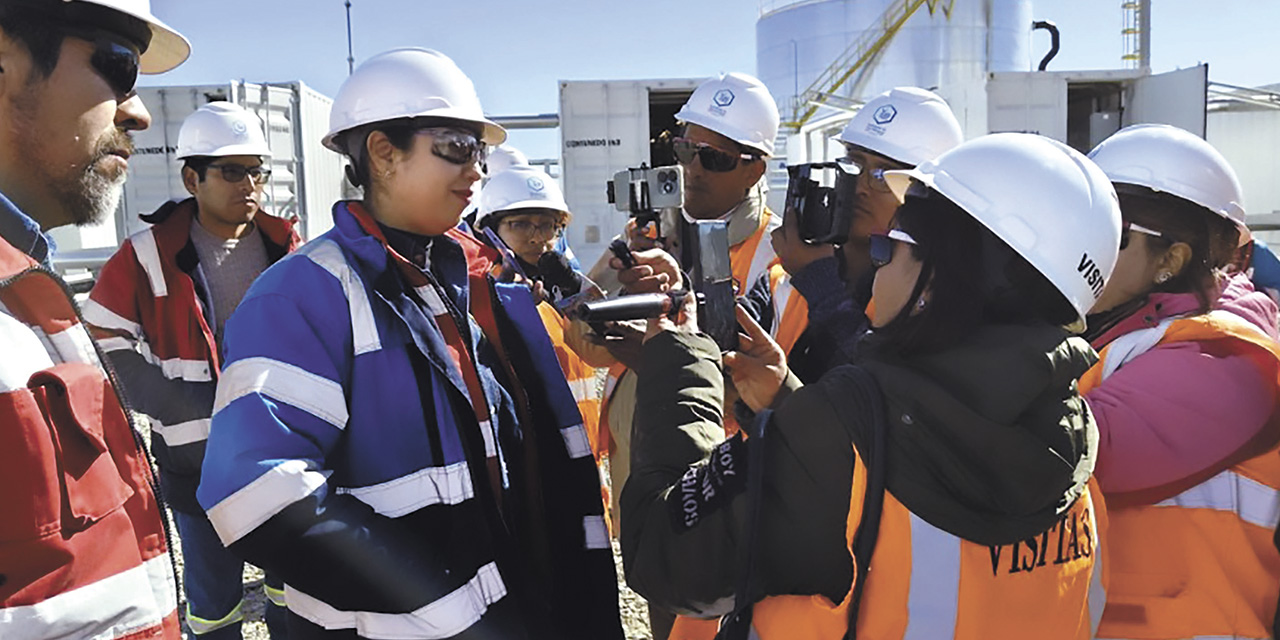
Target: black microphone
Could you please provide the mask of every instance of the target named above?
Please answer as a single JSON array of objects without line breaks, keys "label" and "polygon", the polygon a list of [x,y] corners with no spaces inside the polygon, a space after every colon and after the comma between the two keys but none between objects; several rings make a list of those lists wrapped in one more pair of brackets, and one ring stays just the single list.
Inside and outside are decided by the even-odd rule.
[{"label": "black microphone", "polygon": [[669,315],[680,308],[689,292],[682,290],[676,290],[663,293],[652,293],[627,295],[612,299],[584,302],[576,308],[575,315],[583,321],[592,322],[622,321],[655,318],[665,315]]},{"label": "black microphone", "polygon": [[579,293],[583,286],[583,277],[572,269],[567,258],[563,254],[556,251],[548,251],[540,255],[537,266],[545,286],[558,291],[561,297],[568,297]]}]

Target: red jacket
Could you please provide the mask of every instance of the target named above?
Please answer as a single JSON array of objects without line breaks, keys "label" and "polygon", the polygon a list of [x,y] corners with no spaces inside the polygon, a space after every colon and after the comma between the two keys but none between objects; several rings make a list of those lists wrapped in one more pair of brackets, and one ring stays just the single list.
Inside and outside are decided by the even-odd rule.
[{"label": "red jacket", "polygon": [[121,400],[80,318],[64,282],[6,241],[0,238],[0,488],[0,636],[8,640],[47,638],[179,638],[176,583],[150,469]]},{"label": "red jacket", "polygon": [[[190,233],[197,209],[194,199],[168,203],[143,219],[154,225],[128,238],[104,266],[84,308],[85,318],[117,372],[133,408],[151,417],[152,449],[165,479],[164,488],[171,507],[186,512],[201,513],[195,498],[221,360],[212,330],[217,321]],[[300,244],[292,221],[259,212],[254,219],[266,245],[268,260],[274,262]]]}]

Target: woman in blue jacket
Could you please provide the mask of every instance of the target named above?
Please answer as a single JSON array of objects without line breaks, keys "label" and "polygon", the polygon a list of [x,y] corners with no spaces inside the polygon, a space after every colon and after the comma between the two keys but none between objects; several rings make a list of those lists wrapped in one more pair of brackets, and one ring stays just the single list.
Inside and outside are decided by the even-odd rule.
[{"label": "woman in blue jacket", "polygon": [[270,269],[255,283],[226,328],[227,361],[219,386],[199,498],[225,545],[285,579],[291,637],[440,638],[621,638],[612,560],[591,448],[526,286],[494,284],[491,251],[456,228],[478,179],[487,146],[503,142],[505,131],[485,118],[471,82],[446,55],[423,49],[397,49],[371,58],[347,79],[335,100],[325,145],[349,157],[348,176],[366,192],[363,200],[335,204],[335,227]]}]

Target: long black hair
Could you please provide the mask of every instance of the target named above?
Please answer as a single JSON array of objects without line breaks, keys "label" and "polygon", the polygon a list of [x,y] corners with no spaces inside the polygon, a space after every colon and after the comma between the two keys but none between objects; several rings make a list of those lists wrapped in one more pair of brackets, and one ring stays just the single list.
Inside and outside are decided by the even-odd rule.
[{"label": "long black hair", "polygon": [[[895,215],[895,225],[917,241],[911,247],[912,255],[922,262],[921,273],[906,304],[890,322],[874,331],[882,343],[904,355],[934,352],[961,341],[979,327],[989,324],[1048,324],[1064,326],[1076,321],[1077,313],[1073,306],[1039,271],[968,213],[936,191],[914,188]],[[913,313],[926,288],[930,291],[928,301],[923,309]]]}]

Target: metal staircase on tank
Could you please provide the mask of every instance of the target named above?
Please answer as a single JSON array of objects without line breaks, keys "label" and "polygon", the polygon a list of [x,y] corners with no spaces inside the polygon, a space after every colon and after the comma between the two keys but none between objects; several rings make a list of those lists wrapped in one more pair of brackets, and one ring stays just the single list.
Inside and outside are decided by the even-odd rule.
[{"label": "metal staircase on tank", "polygon": [[1151,0],[1126,0],[1121,4],[1124,20],[1122,32],[1124,43],[1124,52],[1121,57],[1126,67],[1133,69],[1150,70],[1150,30]]},{"label": "metal staircase on tank", "polygon": [[781,124],[797,132],[817,113],[821,106],[850,106],[855,104],[853,100],[837,93],[843,88],[850,88],[844,94],[854,97],[869,77],[870,73],[890,42],[911,16],[922,7],[926,7],[931,15],[941,11],[949,20],[955,0],[896,0],[885,9],[876,24],[867,28],[800,94],[791,98],[789,109],[790,118]]}]

